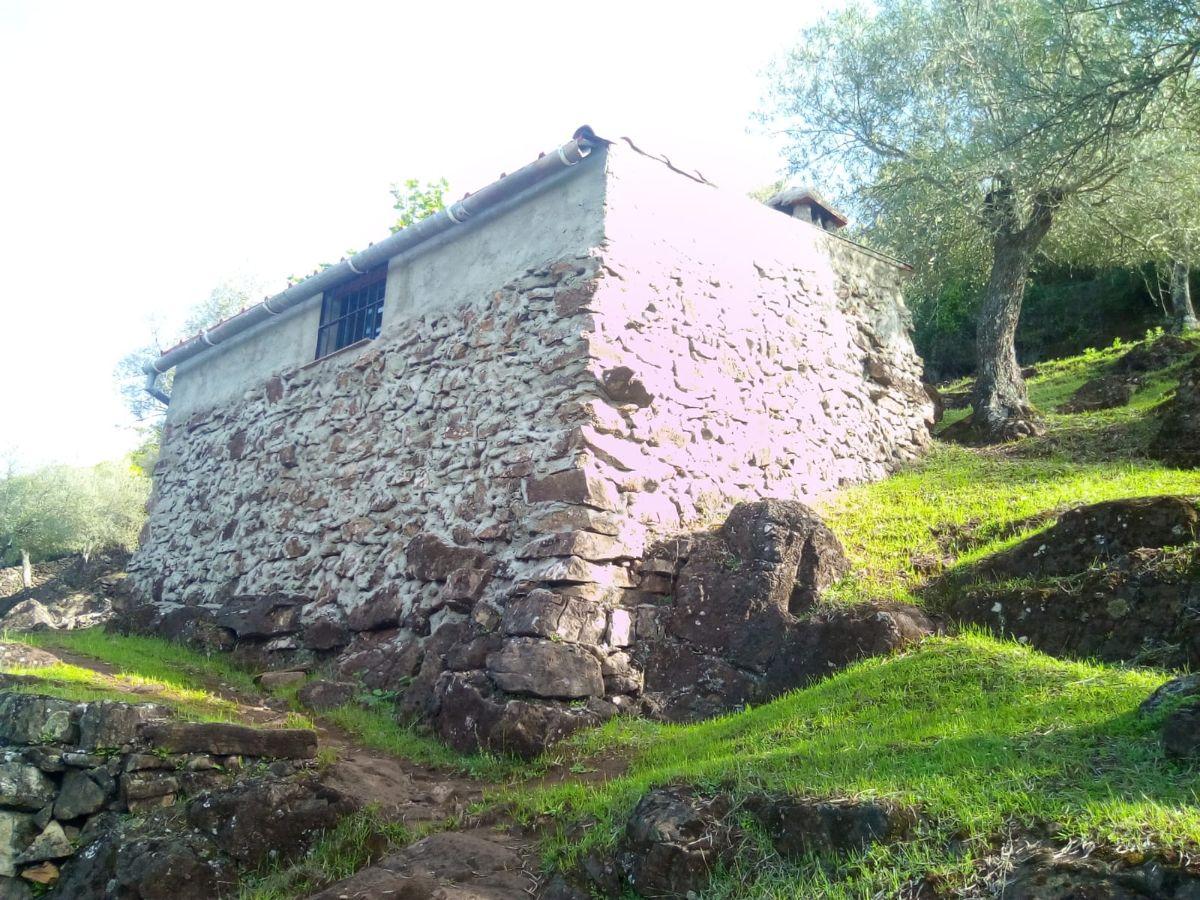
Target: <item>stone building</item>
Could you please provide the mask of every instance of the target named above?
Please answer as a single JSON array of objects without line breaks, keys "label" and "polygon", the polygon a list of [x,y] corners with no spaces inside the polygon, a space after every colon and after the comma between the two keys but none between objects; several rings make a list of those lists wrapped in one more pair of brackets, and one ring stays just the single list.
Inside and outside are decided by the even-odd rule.
[{"label": "stone building", "polygon": [[816,194],[798,194],[772,206],[720,189],[623,139],[610,142],[583,128],[570,142],[465,199],[170,351],[154,364],[150,379],[176,368],[148,523],[130,572],[141,626],[237,646],[241,652],[303,665],[325,660],[373,685],[409,688],[409,707],[436,720],[449,703],[459,712],[443,733],[472,729],[477,741],[524,749],[531,730],[553,737],[590,711],[634,705],[645,687],[637,642],[653,631],[655,609],[668,600],[687,535],[719,523],[736,502],[765,497],[805,499],[845,484],[882,477],[926,447],[931,414],[901,295],[905,266],[835,234]]}]

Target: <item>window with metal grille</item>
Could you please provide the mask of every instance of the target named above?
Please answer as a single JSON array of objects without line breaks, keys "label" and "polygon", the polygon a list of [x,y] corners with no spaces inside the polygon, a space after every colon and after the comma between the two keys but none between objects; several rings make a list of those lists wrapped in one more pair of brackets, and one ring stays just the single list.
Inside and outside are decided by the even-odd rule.
[{"label": "window with metal grille", "polygon": [[386,267],[380,267],[325,293],[323,298],[316,353],[318,359],[361,340],[376,338],[382,325],[383,307],[387,272]]}]

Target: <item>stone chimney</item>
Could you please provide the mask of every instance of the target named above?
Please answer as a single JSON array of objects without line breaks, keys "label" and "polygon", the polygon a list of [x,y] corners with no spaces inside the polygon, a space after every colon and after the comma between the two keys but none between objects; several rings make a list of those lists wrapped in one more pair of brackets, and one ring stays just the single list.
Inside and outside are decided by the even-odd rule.
[{"label": "stone chimney", "polygon": [[777,210],[831,232],[837,231],[848,224],[848,219],[815,191],[802,187],[786,187],[767,200],[766,204]]}]

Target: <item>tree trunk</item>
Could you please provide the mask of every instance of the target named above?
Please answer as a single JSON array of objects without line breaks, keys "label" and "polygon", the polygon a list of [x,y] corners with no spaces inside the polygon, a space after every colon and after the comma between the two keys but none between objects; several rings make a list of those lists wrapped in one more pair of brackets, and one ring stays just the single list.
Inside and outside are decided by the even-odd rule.
[{"label": "tree trunk", "polygon": [[1187,261],[1177,260],[1173,262],[1170,277],[1170,286],[1172,301],[1172,321],[1173,331],[1182,332],[1196,329],[1200,324],[1197,320],[1190,294],[1190,267]]},{"label": "tree trunk", "polygon": [[25,589],[32,588],[32,567],[29,554],[27,550],[21,549],[22,584]]},{"label": "tree trunk", "polygon": [[1021,225],[1013,194],[1006,189],[989,195],[987,211],[993,234],[993,260],[981,307],[977,335],[977,374],[973,397],[973,413],[958,431],[960,436],[974,443],[995,443],[1043,433],[1044,429],[1036,412],[1029,402],[1026,387],[1015,353],[1015,336],[1023,301],[1024,292],[1034,253],[1049,229],[1058,195],[1044,194],[1035,199],[1028,224]]}]

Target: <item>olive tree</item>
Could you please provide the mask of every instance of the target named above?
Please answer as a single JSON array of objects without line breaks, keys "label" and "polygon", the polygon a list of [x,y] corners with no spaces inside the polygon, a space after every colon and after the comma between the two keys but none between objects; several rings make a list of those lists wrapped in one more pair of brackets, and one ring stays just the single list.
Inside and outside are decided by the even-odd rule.
[{"label": "olive tree", "polygon": [[1191,0],[1014,0],[995,4],[974,0],[880,0],[871,6],[855,5],[833,12],[803,33],[797,45],[773,70],[771,98],[764,118],[789,136],[789,161],[793,170],[834,189],[918,266],[975,265],[984,275],[977,335],[978,371],[971,415],[962,432],[981,441],[1005,440],[1041,431],[1016,360],[1014,339],[1030,265],[1058,216],[1087,195],[1103,193],[1137,161],[1134,149],[1187,95],[1200,44]]},{"label": "olive tree", "polygon": [[87,559],[97,552],[115,548],[133,549],[145,517],[144,507],[149,493],[149,480],[127,459],[82,468],[54,465],[27,472],[19,471],[10,461],[0,479],[0,564],[21,563],[24,586],[30,587],[33,563],[77,552]]}]

